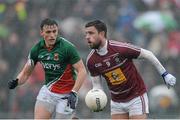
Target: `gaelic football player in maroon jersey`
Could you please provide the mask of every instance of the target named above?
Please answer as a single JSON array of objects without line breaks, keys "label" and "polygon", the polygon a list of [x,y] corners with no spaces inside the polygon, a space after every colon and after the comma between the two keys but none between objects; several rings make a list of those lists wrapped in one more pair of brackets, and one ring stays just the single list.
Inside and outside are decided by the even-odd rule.
[{"label": "gaelic football player in maroon jersey", "polygon": [[111,119],[146,119],[149,112],[148,103],[147,91],[144,82],[142,78],[138,72],[132,60],[137,59],[143,58],[149,61],[156,67],[158,72],[163,78],[165,82],[168,87],[176,85],[176,79],[173,75],[169,74],[159,61],[154,55],[153,53],[145,49],[134,46],[129,44],[116,41],[107,39],[107,29],[106,24],[99,20],[88,22],[85,26],[85,38],[88,44],[92,50],[89,54],[87,58],[87,67],[89,71],[92,79],[93,88],[102,88],[100,83],[101,77],[104,77],[106,81],[111,94]]}]

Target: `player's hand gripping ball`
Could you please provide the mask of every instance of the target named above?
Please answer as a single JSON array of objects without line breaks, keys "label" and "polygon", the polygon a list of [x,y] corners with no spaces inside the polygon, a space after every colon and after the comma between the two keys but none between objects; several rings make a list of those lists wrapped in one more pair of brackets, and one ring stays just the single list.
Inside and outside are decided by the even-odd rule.
[{"label": "player's hand gripping ball", "polygon": [[85,101],[85,102],[89,109],[93,111],[94,112],[98,112],[103,110],[107,104],[107,97],[104,91],[100,89],[92,89],[86,94]]}]

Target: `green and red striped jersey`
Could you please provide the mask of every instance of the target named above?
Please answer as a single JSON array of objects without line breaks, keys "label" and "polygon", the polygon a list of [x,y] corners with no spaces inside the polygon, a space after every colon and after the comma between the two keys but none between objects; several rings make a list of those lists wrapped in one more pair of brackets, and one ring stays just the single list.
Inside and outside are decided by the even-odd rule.
[{"label": "green and red striped jersey", "polygon": [[51,91],[55,93],[66,93],[70,92],[73,87],[75,83],[76,77],[76,72],[72,65],[76,63],[81,59],[79,55],[75,46],[70,42],[64,38],[60,37],[57,37],[56,42],[53,48],[54,49],[49,50],[46,48],[44,39],[40,39],[40,40],[37,44],[32,47],[28,57],[31,62],[31,64],[35,65],[39,61],[42,65],[44,69],[45,73],[45,84],[48,88]]}]

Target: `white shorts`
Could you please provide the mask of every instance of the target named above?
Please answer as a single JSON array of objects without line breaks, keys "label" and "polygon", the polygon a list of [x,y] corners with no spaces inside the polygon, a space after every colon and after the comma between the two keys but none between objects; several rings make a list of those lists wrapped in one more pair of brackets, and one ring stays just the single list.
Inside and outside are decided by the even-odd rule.
[{"label": "white shorts", "polygon": [[129,116],[140,115],[147,113],[149,113],[149,111],[148,98],[147,93],[145,93],[141,96],[139,96],[127,102],[121,103],[123,102],[117,103],[119,102],[115,102],[111,100],[111,115],[114,114],[120,114],[129,113]]},{"label": "white shorts", "polygon": [[56,111],[57,113],[66,114],[71,114],[73,113],[73,109],[71,109],[71,108],[67,106],[67,99],[63,100],[62,98],[68,95],[69,94],[60,94],[52,93],[52,92],[48,90],[48,88],[44,85],[40,90],[38,95],[37,98],[37,102],[35,103],[39,103],[43,105],[47,108],[47,110],[51,112]]}]

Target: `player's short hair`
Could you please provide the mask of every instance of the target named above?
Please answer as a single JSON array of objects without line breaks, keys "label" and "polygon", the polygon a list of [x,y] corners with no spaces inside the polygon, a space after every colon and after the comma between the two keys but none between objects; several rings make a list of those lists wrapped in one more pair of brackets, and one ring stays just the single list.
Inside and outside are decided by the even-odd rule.
[{"label": "player's short hair", "polygon": [[58,26],[58,23],[54,20],[49,18],[45,18],[47,19],[42,20],[40,27],[41,31],[45,25],[54,25]]},{"label": "player's short hair", "polygon": [[99,20],[95,20],[88,22],[85,26],[85,27],[89,27],[93,26],[98,30],[96,31],[100,32],[104,31],[105,33],[105,37],[107,37],[107,28],[105,23]]}]

